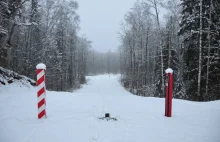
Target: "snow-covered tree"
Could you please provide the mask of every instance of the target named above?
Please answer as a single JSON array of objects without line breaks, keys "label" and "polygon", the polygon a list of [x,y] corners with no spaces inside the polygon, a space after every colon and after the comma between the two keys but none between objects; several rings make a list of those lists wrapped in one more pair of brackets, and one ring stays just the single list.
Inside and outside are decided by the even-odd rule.
[{"label": "snow-covered tree", "polygon": [[87,49],[90,45],[90,42],[86,39],[82,40],[82,38],[78,36],[79,26],[79,15],[75,12],[78,8],[78,3],[72,0],[68,1],[50,0],[28,0],[19,1],[5,0],[0,2],[0,39],[1,43],[0,50],[0,65],[12,69],[21,74],[34,78],[36,77],[35,70],[36,70],[35,65],[43,61],[47,66],[47,89],[62,91],[65,91],[71,88],[76,87],[85,76]]},{"label": "snow-covered tree", "polygon": [[[186,0],[182,0],[182,20],[180,25],[181,27],[180,31],[180,35],[182,35],[184,39],[184,61],[185,65],[184,78],[186,89],[187,98],[191,100],[203,101],[215,99],[219,97],[211,90],[219,90],[218,83],[220,82],[215,79],[220,75],[215,71],[219,71],[218,61],[219,55],[218,53],[219,49],[219,44],[218,40],[219,36],[219,26],[217,26],[219,19],[214,18],[219,15],[219,2],[216,0],[198,0],[192,1]],[[211,70],[210,65],[214,67]],[[212,76],[213,80],[209,77]],[[210,93],[207,92],[210,91]]]}]

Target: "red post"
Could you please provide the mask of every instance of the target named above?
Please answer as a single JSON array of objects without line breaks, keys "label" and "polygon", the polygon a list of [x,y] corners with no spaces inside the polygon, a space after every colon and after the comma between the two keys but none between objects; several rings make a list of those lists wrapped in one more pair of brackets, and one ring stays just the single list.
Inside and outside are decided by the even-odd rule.
[{"label": "red post", "polygon": [[46,118],[46,94],[45,79],[45,73],[46,67],[45,65],[41,63],[42,64],[39,64],[36,66],[37,70],[37,82],[38,90],[37,94],[38,102],[38,119],[45,118]]},{"label": "red post", "polygon": [[166,70],[166,78],[167,76],[166,83],[166,96],[165,101],[166,99],[165,104],[165,116],[170,117],[172,116],[172,94],[173,90],[172,92],[173,88],[173,70],[169,68]]},{"label": "red post", "polygon": [[168,116],[168,108],[167,103],[168,105],[168,101],[169,87],[168,89],[169,85],[168,87],[169,81],[169,77],[167,72],[166,74],[166,88],[165,101],[165,116]]}]

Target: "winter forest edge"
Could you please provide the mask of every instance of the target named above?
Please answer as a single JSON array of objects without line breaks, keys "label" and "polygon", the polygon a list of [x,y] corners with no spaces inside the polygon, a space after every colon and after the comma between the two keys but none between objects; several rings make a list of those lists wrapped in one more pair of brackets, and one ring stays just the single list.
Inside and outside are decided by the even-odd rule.
[{"label": "winter forest edge", "polygon": [[[79,36],[80,24],[80,15],[77,14],[77,10],[80,6],[77,1],[43,0],[0,0],[0,66],[17,72],[33,79],[36,79],[35,68],[38,63],[42,62],[47,65],[46,75],[47,81],[47,89],[58,91],[68,91],[74,88],[78,88],[81,84],[85,83],[85,76],[108,73],[121,73],[121,84],[133,94],[141,96],[164,97],[165,85],[165,70],[169,67],[174,70],[174,87],[173,98],[182,99],[196,101],[211,101],[220,99],[220,0],[214,0],[150,0],[136,1],[133,6],[125,15],[119,31],[119,39],[121,44],[116,52],[109,51],[105,53],[100,53],[92,48],[92,42],[84,36]],[[160,8],[165,8],[167,12],[164,16],[166,20],[162,22],[160,18]]]}]

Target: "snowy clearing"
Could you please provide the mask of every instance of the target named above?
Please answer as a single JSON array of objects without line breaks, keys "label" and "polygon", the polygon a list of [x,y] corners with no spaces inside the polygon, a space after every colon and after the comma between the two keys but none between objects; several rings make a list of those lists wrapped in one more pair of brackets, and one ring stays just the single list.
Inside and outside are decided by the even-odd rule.
[{"label": "snowy clearing", "polygon": [[[37,88],[31,87],[29,88],[14,84],[0,87],[0,142],[220,142],[220,101],[200,103],[181,100],[173,100],[173,118],[168,118],[164,117],[165,103],[165,99],[140,97],[132,95],[123,88],[118,81],[119,76],[111,75],[101,75],[97,76],[88,76],[89,83],[73,93],[47,91],[47,96],[46,100],[47,106],[47,119],[37,120]],[[97,119],[103,116],[107,111],[111,116],[117,118],[119,121],[109,121]]]}]

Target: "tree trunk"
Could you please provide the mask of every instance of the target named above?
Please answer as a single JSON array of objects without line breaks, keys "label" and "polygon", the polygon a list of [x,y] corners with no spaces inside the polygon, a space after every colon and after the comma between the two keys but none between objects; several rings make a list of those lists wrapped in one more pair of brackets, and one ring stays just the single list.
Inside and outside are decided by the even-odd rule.
[{"label": "tree trunk", "polygon": [[148,79],[147,72],[149,75],[149,71],[148,66],[149,68],[148,62],[148,58],[147,60],[148,54],[148,46],[149,32],[149,25],[147,29],[147,34],[145,48],[145,85],[147,85],[147,77]]},{"label": "tree trunk", "polygon": [[162,86],[161,91],[162,89],[162,94],[165,94],[164,89],[164,73],[163,66],[164,68],[163,59],[163,53],[162,40],[161,42],[162,39],[162,35],[160,27],[159,16],[158,9],[157,8],[157,4],[156,0],[154,0],[154,6],[156,14],[157,22],[159,33],[160,34],[159,37],[161,38],[160,41],[160,45],[159,43],[160,49],[161,63],[161,77],[162,83],[161,84]]},{"label": "tree trunk", "polygon": [[[208,87],[209,83],[208,85],[209,81],[209,74],[210,60],[210,52],[211,44],[210,46],[211,42],[211,38],[210,31],[211,24],[209,21],[208,30],[208,56],[207,54],[208,58],[207,63],[207,67],[206,82],[206,91],[205,95],[208,96]],[[211,18],[212,4],[212,0],[210,0],[210,4],[209,15],[209,19],[211,22]]]},{"label": "tree trunk", "polygon": [[199,101],[202,101],[202,97],[200,93],[201,87],[201,66],[202,62],[201,59],[202,61],[201,55],[202,57],[202,4],[203,0],[200,0],[200,24],[199,39],[199,61],[198,70],[199,68],[198,75],[198,86],[197,93]]}]

